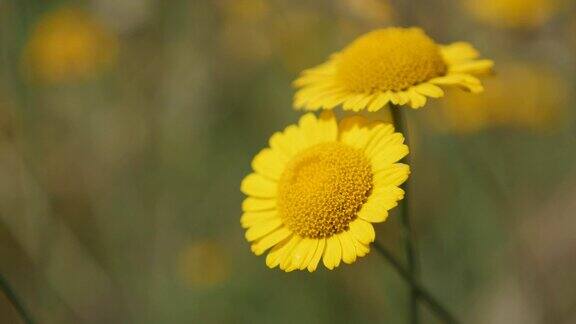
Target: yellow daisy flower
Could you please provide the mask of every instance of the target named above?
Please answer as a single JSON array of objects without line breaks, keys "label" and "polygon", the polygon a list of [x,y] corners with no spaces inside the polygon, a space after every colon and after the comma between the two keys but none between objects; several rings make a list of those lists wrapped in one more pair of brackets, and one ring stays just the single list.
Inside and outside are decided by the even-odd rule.
[{"label": "yellow daisy flower", "polygon": [[509,28],[530,27],[537,27],[546,23],[561,9],[563,0],[468,0],[463,3],[471,15],[483,22],[499,27]]},{"label": "yellow daisy flower", "polygon": [[32,34],[25,47],[23,62],[26,75],[34,80],[49,83],[57,83],[89,79],[99,72],[105,70],[114,64],[117,57],[118,41],[115,35],[109,31],[86,12],[74,7],[62,7],[43,16],[32,30]]},{"label": "yellow daisy flower", "polygon": [[389,211],[404,197],[404,191],[398,187],[406,180],[409,174],[408,164],[396,163],[409,153],[403,135],[395,132],[391,124],[380,122],[370,122],[362,116],[347,117],[338,123],[332,112],[325,112],[318,117],[311,113],[304,115],[297,125],[291,125],[282,132],[275,133],[270,139],[269,146],[256,155],[252,163],[254,171],[242,181],[241,191],[248,196],[242,204],[243,214],[240,222],[246,230],[246,239],[252,244],[251,249],[258,256],[271,249],[266,258],[267,267],[273,268],[278,266],[284,271],[303,270],[314,271],[321,259],[329,270],[340,265],[341,261],[350,264],[369,252],[369,244],[375,240],[375,232],[372,224],[385,221]]},{"label": "yellow daisy flower", "polygon": [[[487,92],[477,96],[464,96],[460,93],[450,93],[438,108],[430,111],[431,115],[425,120],[431,122],[438,130],[463,134],[476,132],[490,127],[503,127],[541,131],[545,132],[560,128],[566,119],[566,104],[570,90],[567,83],[559,73],[548,67],[539,64],[518,62],[507,62],[499,72],[498,78],[489,79],[486,83]],[[510,93],[521,93],[523,96],[511,96]]]},{"label": "yellow daisy flower", "polygon": [[333,54],[327,62],[318,66],[304,71],[294,83],[295,87],[299,88],[295,96],[294,105],[297,109],[314,110],[321,109],[332,109],[341,103],[345,110],[359,111],[365,109],[376,112],[390,102],[396,105],[408,104],[413,108],[424,107],[428,97],[435,98],[443,97],[444,93],[440,86],[456,86],[474,93],[483,92],[483,86],[476,76],[490,72],[494,61],[479,58],[478,52],[468,43],[459,42],[444,46],[436,43],[419,28],[387,28],[373,31],[361,36],[340,52]]}]

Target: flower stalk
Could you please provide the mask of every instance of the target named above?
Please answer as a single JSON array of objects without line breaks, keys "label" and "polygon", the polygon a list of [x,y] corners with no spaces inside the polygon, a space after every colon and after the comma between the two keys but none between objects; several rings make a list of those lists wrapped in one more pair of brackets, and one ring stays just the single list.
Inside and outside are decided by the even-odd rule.
[{"label": "flower stalk", "polygon": [[[408,272],[413,281],[417,281],[418,277],[417,262],[416,258],[415,245],[413,239],[414,235],[412,229],[410,217],[410,207],[409,203],[410,191],[409,187],[410,179],[408,179],[403,185],[405,195],[401,205],[400,217],[403,230],[403,238],[407,262]],[[409,145],[409,137],[407,124],[402,112],[402,108],[392,104],[390,107],[396,131],[401,132],[404,136],[406,145]],[[415,324],[419,324],[418,293],[413,286],[411,287],[410,296],[410,323]],[[409,165],[408,156],[405,156],[402,162]]]},{"label": "flower stalk", "polygon": [[377,242],[372,243],[377,251],[383,256],[402,278],[410,285],[411,289],[415,294],[418,300],[424,301],[432,311],[446,323],[451,324],[456,324],[460,323],[450,311],[445,307],[429,292],[423,287],[419,283],[411,274],[391,252]]}]

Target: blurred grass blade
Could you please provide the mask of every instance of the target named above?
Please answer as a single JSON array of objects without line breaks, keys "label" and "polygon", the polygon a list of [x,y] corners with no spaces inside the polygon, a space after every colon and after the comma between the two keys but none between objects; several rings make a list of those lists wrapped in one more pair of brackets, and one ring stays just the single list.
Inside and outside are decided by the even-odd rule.
[{"label": "blurred grass blade", "polygon": [[421,299],[429,306],[431,310],[444,320],[446,323],[455,324],[460,323],[446,308],[412,277],[409,271],[405,269],[398,259],[393,256],[389,251],[377,242],[373,242],[376,249],[393,267],[397,272],[410,286],[412,291],[416,292],[417,299]]},{"label": "blurred grass blade", "polygon": [[1,273],[0,276],[0,288],[6,296],[15,309],[22,318],[23,321],[27,324],[33,324],[34,322],[28,311],[27,311],[22,302],[19,298],[6,279]]}]

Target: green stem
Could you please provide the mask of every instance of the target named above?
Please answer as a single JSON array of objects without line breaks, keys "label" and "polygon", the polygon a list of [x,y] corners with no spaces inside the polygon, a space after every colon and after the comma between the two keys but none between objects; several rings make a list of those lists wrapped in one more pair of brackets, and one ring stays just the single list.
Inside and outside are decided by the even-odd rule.
[{"label": "green stem", "polygon": [[26,310],[23,304],[19,299],[14,291],[11,287],[7,280],[0,273],[0,288],[4,293],[10,302],[26,324],[33,324],[34,322],[29,314]]},{"label": "green stem", "polygon": [[[403,229],[403,239],[405,247],[409,275],[417,281],[418,275],[415,248],[413,241],[413,233],[410,218],[410,209],[409,200],[410,194],[409,185],[410,181],[408,180],[402,185],[405,192],[405,196],[401,204],[401,212],[400,216]],[[402,108],[391,104],[391,111],[396,130],[404,135],[405,139],[405,144],[409,146],[409,137],[407,125],[402,112]],[[419,313],[418,306],[417,293],[412,287],[410,294],[410,323],[415,324],[419,324]],[[406,157],[401,161],[409,165],[409,159]]]},{"label": "green stem", "polygon": [[444,306],[433,297],[431,293],[430,293],[416,281],[408,270],[404,268],[398,259],[393,256],[393,254],[377,242],[373,242],[374,246],[379,253],[391,264],[396,271],[410,286],[412,291],[415,292],[417,299],[420,299],[428,305],[430,309],[447,323],[452,324],[456,324],[460,323]]}]

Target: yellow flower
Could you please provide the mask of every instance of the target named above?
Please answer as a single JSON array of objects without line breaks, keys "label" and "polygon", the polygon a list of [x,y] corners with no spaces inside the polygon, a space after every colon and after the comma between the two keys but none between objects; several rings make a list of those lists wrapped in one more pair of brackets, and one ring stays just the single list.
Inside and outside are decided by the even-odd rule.
[{"label": "yellow flower", "polygon": [[304,115],[297,125],[291,125],[282,132],[275,133],[269,140],[270,147],[263,150],[253,159],[252,166],[255,172],[249,175],[242,181],[241,191],[248,196],[242,204],[243,213],[240,224],[247,229],[245,237],[252,245],[251,249],[258,256],[271,249],[266,258],[266,265],[271,268],[278,266],[285,271],[302,270],[314,271],[321,258],[328,269],[333,269],[343,262],[349,264],[369,253],[369,244],[375,240],[375,233],[372,223],[385,222],[389,210],[397,205],[397,201],[403,199],[404,193],[398,186],[408,178],[409,166],[397,162],[409,153],[402,134],[395,133],[392,124],[370,121],[360,116],[347,117],[338,123],[332,112],[325,112],[318,117],[311,113]]},{"label": "yellow flower", "polygon": [[500,27],[536,27],[546,23],[560,8],[561,0],[466,0],[465,5],[469,13],[480,21]]},{"label": "yellow flower", "polygon": [[[549,68],[543,66],[525,63],[509,62],[499,71],[499,77],[486,81],[487,92],[477,96],[464,96],[460,93],[452,93],[447,96],[438,109],[434,109],[433,113],[436,118],[426,119],[434,121],[439,129],[459,133],[469,133],[481,130],[489,127],[504,126],[519,128],[525,128],[544,131],[557,127],[559,122],[563,120],[563,111],[569,90],[565,81],[562,77]],[[521,96],[510,96],[511,93],[521,93]]]},{"label": "yellow flower", "polygon": [[444,92],[439,86],[456,86],[474,93],[483,92],[483,86],[476,76],[490,72],[493,65],[493,61],[477,59],[479,54],[470,44],[461,42],[445,46],[438,45],[419,28],[387,28],[370,32],[357,39],[340,52],[333,54],[326,63],[304,71],[294,84],[299,89],[295,96],[294,104],[296,108],[302,108],[306,110],[331,109],[342,103],[345,110],[359,111],[365,109],[376,112],[390,102],[397,105],[409,104],[413,108],[419,108],[425,105],[428,97],[436,98],[444,96]]},{"label": "yellow flower", "polygon": [[230,262],[229,257],[225,252],[225,248],[215,240],[207,239],[193,242],[188,246],[182,250],[178,256],[177,265],[177,273],[184,284],[192,288],[199,287],[209,287],[220,284],[229,278],[230,274]]},{"label": "yellow flower", "polygon": [[52,83],[90,78],[96,73],[112,65],[116,58],[117,50],[117,39],[102,26],[95,21],[86,13],[76,8],[64,7],[48,14],[43,17],[34,28],[30,39],[26,46],[24,54],[24,63],[27,74],[32,78],[43,82]]}]

